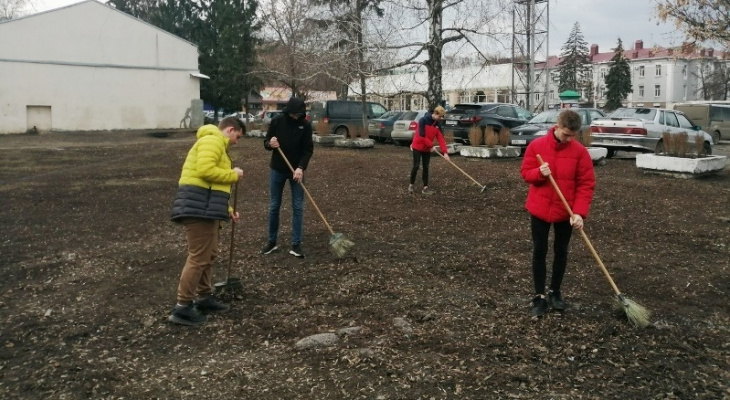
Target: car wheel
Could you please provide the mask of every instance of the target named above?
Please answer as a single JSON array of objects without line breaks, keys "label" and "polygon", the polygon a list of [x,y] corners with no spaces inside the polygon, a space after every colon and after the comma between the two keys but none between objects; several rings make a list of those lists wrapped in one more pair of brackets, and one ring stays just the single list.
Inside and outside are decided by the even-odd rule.
[{"label": "car wheel", "polygon": [[655,154],[660,154],[664,153],[664,146],[663,141],[660,140],[657,144],[655,148]]},{"label": "car wheel", "polygon": [[611,148],[607,149],[607,158],[613,158],[615,155],[616,154],[616,150],[614,149],[609,149]]},{"label": "car wheel", "polygon": [[715,144],[719,143],[721,136],[719,131],[715,131],[711,133],[711,139],[712,137],[713,144]]},{"label": "car wheel", "polygon": [[336,128],[334,132],[335,135],[341,135],[346,138],[348,138],[349,131],[348,131],[347,127],[343,126],[340,126]]}]

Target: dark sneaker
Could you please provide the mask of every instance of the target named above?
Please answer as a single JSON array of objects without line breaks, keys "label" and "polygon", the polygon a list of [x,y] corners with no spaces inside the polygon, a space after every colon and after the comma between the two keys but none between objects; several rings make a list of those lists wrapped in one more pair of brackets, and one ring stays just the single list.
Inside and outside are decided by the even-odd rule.
[{"label": "dark sneaker", "polygon": [[301,248],[301,245],[297,244],[298,245],[293,245],[289,253],[290,254],[294,256],[299,258],[303,258],[304,256],[304,254]]},{"label": "dark sneaker", "polygon": [[278,247],[276,243],[274,242],[269,242],[262,248],[261,253],[262,254],[267,255],[278,249]]},{"label": "dark sneaker", "polygon": [[547,296],[548,302],[553,309],[558,311],[562,311],[565,309],[565,305],[561,295],[560,292],[552,291],[550,291]]},{"label": "dark sneaker", "polygon": [[530,315],[538,317],[545,315],[548,310],[548,303],[544,297],[536,296],[532,301],[530,311]]},{"label": "dark sneaker", "polygon": [[200,312],[195,306],[191,304],[186,306],[176,305],[173,309],[170,316],[168,318],[169,321],[178,324],[192,326],[196,326],[204,323],[208,318]]},{"label": "dark sneaker", "polygon": [[422,190],[422,194],[425,195],[430,195],[434,194],[434,191],[431,190],[427,188],[425,188]]},{"label": "dark sneaker", "polygon": [[229,310],[230,306],[226,304],[222,303],[213,295],[209,295],[195,302],[197,309],[204,313],[224,312]]}]

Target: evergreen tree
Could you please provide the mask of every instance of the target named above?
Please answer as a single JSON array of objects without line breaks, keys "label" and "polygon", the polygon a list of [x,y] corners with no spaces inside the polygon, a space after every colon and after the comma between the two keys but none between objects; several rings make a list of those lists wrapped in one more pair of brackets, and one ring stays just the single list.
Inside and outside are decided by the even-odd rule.
[{"label": "evergreen tree", "polygon": [[622,103],[626,98],[628,94],[632,92],[631,76],[629,63],[624,55],[624,51],[621,39],[618,39],[617,47],[614,49],[614,55],[609,64],[609,70],[605,78],[605,82],[607,90],[606,95],[607,101],[604,107],[608,110],[613,110],[622,107]]},{"label": "evergreen tree", "polygon": [[110,0],[107,2],[116,8],[191,42],[198,46],[200,71],[211,78],[201,81],[201,99],[210,104],[216,109],[239,110],[251,91],[261,86],[261,81],[251,73],[254,68],[256,57],[256,50],[259,43],[258,33],[261,29],[261,24],[256,15],[259,4],[256,0]]},{"label": "evergreen tree", "polygon": [[580,25],[576,21],[568,39],[562,47],[561,60],[558,66],[559,70],[559,92],[570,90],[578,91],[585,86],[585,82],[590,79],[591,73],[591,63],[587,44],[580,30]]}]

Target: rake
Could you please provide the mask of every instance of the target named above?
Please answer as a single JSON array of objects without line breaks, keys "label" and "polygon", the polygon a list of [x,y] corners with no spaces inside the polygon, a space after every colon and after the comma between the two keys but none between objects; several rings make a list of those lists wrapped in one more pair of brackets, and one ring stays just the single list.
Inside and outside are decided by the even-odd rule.
[{"label": "rake", "polygon": [[[224,282],[219,282],[214,284],[215,293],[233,292],[242,288],[242,283],[241,278],[235,277],[231,277],[233,260],[235,229],[236,225],[235,221],[231,220],[231,226],[230,243],[228,263],[227,278]],[[234,186],[233,197],[233,213],[236,214],[237,204],[238,182],[236,182]]]},{"label": "rake", "polygon": [[[335,233],[318,207],[303,182],[299,182],[303,189],[307,197],[324,223],[331,235],[329,243],[329,247],[331,251],[336,257],[340,258],[344,256],[354,244],[353,242],[348,239],[341,233]],[[276,147],[279,153],[293,174],[295,172],[292,166],[280,147]]]},{"label": "rake", "polygon": [[480,187],[480,193],[484,192],[486,188],[486,185],[483,185],[477,181],[471,176],[462,169],[459,167],[449,159],[448,159],[442,154],[438,151],[434,151],[443,158],[449,163],[466,176],[473,181],[476,185]]},{"label": "rake", "polygon": [[[637,327],[643,328],[649,325],[650,312],[645,308],[639,304],[629,299],[621,293],[611,277],[607,269],[600,258],[583,229],[579,229],[582,237],[593,256],[596,260],[604,275],[613,289],[616,295],[616,303],[617,309],[625,313],[630,323]],[[574,214],[554,179],[551,175],[547,176],[569,214],[572,219]],[[538,153],[537,158],[541,165],[545,163]]]}]

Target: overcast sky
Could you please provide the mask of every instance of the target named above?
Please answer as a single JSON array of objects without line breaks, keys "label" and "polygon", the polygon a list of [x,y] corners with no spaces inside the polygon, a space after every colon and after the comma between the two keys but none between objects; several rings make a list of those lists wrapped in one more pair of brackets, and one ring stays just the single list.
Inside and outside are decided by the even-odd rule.
[{"label": "overcast sky", "polygon": [[[579,22],[584,37],[589,46],[598,43],[600,52],[606,52],[615,46],[619,37],[622,39],[625,48],[632,48],[636,40],[642,39],[646,48],[655,45],[664,47],[680,45],[682,41],[682,35],[669,23],[658,24],[654,10],[655,0],[550,0],[550,55],[559,55],[562,46],[565,42],[575,22]],[[37,12],[44,11],[80,2],[80,0],[35,0]]]}]

